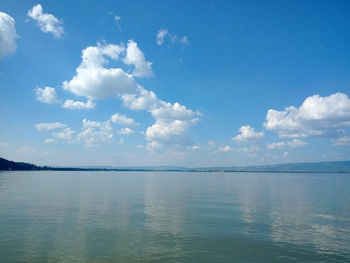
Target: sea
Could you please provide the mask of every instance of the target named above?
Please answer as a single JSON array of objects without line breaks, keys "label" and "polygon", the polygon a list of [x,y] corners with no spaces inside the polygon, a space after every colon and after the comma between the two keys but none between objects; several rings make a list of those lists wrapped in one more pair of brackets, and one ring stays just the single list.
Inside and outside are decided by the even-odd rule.
[{"label": "sea", "polygon": [[299,173],[177,172],[57,171],[0,171],[0,262],[105,262],[214,262],[350,262],[350,174],[326,173]]}]

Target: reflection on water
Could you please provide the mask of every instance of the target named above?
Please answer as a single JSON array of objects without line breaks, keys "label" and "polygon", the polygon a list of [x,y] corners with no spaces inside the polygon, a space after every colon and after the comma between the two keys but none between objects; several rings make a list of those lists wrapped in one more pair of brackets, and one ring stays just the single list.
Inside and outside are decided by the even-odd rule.
[{"label": "reflection on water", "polygon": [[342,174],[279,174],[257,173],[224,173],[104,172],[0,172],[0,262],[228,262],[237,261],[260,262],[350,262],[350,176]]}]

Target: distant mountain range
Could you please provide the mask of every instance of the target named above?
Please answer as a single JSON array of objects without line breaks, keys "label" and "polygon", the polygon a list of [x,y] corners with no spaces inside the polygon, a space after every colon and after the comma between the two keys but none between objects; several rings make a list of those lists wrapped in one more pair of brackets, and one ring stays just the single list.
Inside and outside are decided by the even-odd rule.
[{"label": "distant mountain range", "polygon": [[0,157],[0,170],[23,170],[27,171],[32,170],[43,170],[66,171],[177,171],[200,172],[271,172],[298,173],[302,172],[311,173],[350,173],[350,161],[336,161],[328,162],[306,163],[288,163],[272,165],[251,166],[237,167],[202,167],[192,168],[172,166],[150,166],[128,167],[98,166],[61,167],[38,166],[28,163],[10,161]]}]

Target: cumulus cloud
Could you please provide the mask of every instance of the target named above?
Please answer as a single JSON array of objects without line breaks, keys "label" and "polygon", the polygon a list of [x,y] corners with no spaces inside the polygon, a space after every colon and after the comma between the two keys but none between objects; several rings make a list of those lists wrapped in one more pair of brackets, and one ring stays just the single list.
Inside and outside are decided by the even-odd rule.
[{"label": "cumulus cloud", "polygon": [[154,124],[147,128],[145,136],[148,143],[146,149],[151,150],[161,148],[165,145],[177,148],[181,148],[190,144],[189,137],[187,133],[188,129],[191,125],[196,124],[199,120],[200,112],[195,112],[176,102],[173,104],[158,99],[154,92],[146,90],[140,86],[137,94],[128,94],[121,97],[125,106],[131,109],[140,110],[145,110],[149,111],[156,121]]},{"label": "cumulus cloud", "polygon": [[172,42],[170,43],[175,43],[188,44],[189,41],[188,40],[187,36],[185,36],[179,37],[175,34],[170,33],[167,29],[163,28],[162,28],[158,30],[156,37],[156,41],[159,46],[163,45],[166,39],[168,39]]},{"label": "cumulus cloud", "polygon": [[138,124],[131,118],[129,118],[125,116],[118,113],[116,113],[112,115],[110,119],[111,119],[112,122],[123,126],[133,126]]},{"label": "cumulus cloud", "polygon": [[166,36],[168,32],[168,30],[166,29],[162,29],[162,28],[158,30],[156,38],[157,39],[157,43],[159,46],[163,44],[164,43],[164,39]]},{"label": "cumulus cloud", "polygon": [[57,38],[59,38],[64,32],[62,25],[64,23],[54,16],[54,15],[46,13],[43,13],[43,9],[41,5],[37,3],[32,9],[28,11],[28,16],[34,20],[35,20],[37,24],[41,31],[47,33],[51,33]]},{"label": "cumulus cloud", "polygon": [[145,60],[145,57],[143,53],[138,47],[137,43],[131,40],[129,40],[127,46],[126,52],[126,56],[124,57],[123,62],[127,65],[133,65],[134,67],[134,71],[133,69],[132,75],[136,77],[150,77],[154,75],[152,69],[152,63]]},{"label": "cumulus cloud", "polygon": [[193,150],[197,150],[201,149],[201,146],[197,145],[194,145],[190,148]]},{"label": "cumulus cloud", "polygon": [[231,139],[237,142],[239,142],[253,140],[260,139],[264,137],[264,132],[255,132],[253,128],[251,126],[247,125],[245,126],[241,126],[239,129],[239,134]]},{"label": "cumulus cloud", "polygon": [[336,93],[329,96],[322,97],[318,95],[314,95],[307,98],[305,100],[299,108],[292,106],[286,108],[282,111],[279,111],[271,109],[268,111],[264,125],[267,130],[277,131],[280,137],[289,138],[302,138],[314,136],[327,136],[331,137],[337,135],[337,130],[350,125],[350,100],[346,94],[340,93]]},{"label": "cumulus cloud", "polygon": [[188,129],[191,125],[196,124],[199,120],[198,115],[200,114],[193,111],[178,103],[173,104],[160,101],[163,105],[161,107],[150,109],[151,114],[157,121],[151,126],[147,128],[146,133],[146,138],[149,142],[148,145],[148,149],[157,148],[164,146],[164,145],[176,147],[180,148],[189,144],[190,144],[189,138],[187,133]]},{"label": "cumulus cloud", "polygon": [[109,143],[112,141],[113,135],[113,129],[110,124],[110,121],[100,122],[92,121],[85,119],[83,119],[82,124],[82,129],[80,133],[78,134],[77,139],[79,141],[83,141],[87,147],[91,147],[98,146],[103,143]]},{"label": "cumulus cloud", "polygon": [[62,128],[66,127],[66,125],[59,122],[53,122],[51,123],[39,123],[35,125],[35,127],[37,130],[38,131],[48,131]]},{"label": "cumulus cloud", "polygon": [[172,104],[164,102],[162,107],[151,110],[151,114],[157,121],[151,126],[147,128],[146,133],[146,138],[149,142],[148,146],[152,148],[167,145],[180,146],[189,144],[186,134],[189,126],[196,123],[198,120],[197,114],[191,110],[188,109],[184,106],[177,103]]},{"label": "cumulus cloud", "polygon": [[138,87],[138,92],[135,94],[124,94],[121,96],[124,106],[134,110],[146,110],[150,109],[151,110],[162,106],[160,105],[162,104],[153,91],[149,91],[141,87]]},{"label": "cumulus cloud", "polygon": [[50,87],[46,87],[44,88],[36,88],[35,92],[35,96],[37,100],[43,103],[50,104],[54,104],[60,102],[57,100],[57,96],[55,88]]},{"label": "cumulus cloud", "polygon": [[307,142],[304,141],[299,139],[294,138],[292,141],[287,142],[288,146],[291,146],[289,147],[294,148],[303,147],[307,145]]},{"label": "cumulus cloud", "polygon": [[285,142],[281,141],[283,142],[274,142],[270,144],[266,144],[267,148],[271,150],[276,149],[280,149],[284,147],[285,146]]},{"label": "cumulus cloud", "polygon": [[3,12],[0,12],[0,58],[1,58],[14,53],[17,47],[15,40],[18,38],[15,27],[15,21],[12,17],[7,14]]},{"label": "cumulus cloud", "polygon": [[78,101],[74,101],[69,99],[64,102],[63,107],[69,109],[92,109],[97,105],[90,100],[89,100],[86,102]]},{"label": "cumulus cloud", "polygon": [[108,63],[107,58],[111,59],[118,60],[121,53],[125,51],[125,47],[121,45],[115,45],[111,44],[107,45],[99,44],[96,46],[90,46],[82,51],[82,62],[76,70],[76,74],[71,81],[63,81],[63,88],[68,91],[69,91],[78,96],[86,97],[91,100],[96,99],[100,99],[110,97],[117,97],[118,94],[131,93],[135,93],[137,85],[132,76],[120,68],[105,68],[104,65]]}]

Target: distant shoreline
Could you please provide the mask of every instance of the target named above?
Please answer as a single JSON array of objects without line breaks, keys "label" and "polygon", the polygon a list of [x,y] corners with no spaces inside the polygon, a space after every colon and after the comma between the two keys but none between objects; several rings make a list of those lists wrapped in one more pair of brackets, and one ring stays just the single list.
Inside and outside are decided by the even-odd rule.
[{"label": "distant shoreline", "polygon": [[319,162],[317,163],[291,163],[272,165],[237,167],[201,167],[195,168],[163,166],[137,167],[113,168],[115,167],[61,167],[39,166],[28,163],[10,161],[0,157],[0,171],[114,171],[121,172],[125,171],[138,172],[235,172],[235,173],[239,172],[250,173],[254,172],[259,173],[345,173],[350,173],[350,161]]}]

